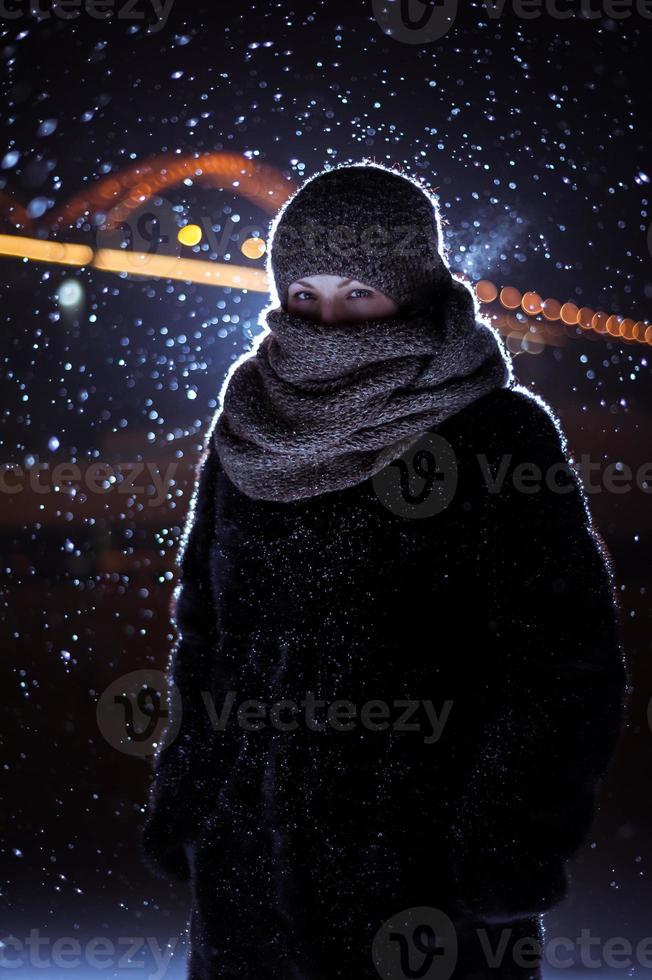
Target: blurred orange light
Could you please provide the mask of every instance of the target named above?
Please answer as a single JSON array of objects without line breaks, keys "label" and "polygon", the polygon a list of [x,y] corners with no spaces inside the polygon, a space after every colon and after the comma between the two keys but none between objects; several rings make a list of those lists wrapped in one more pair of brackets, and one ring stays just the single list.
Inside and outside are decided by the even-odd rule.
[{"label": "blurred orange light", "polygon": [[121,188],[119,182],[115,180],[110,180],[101,186],[99,193],[102,199],[108,200],[118,194]]},{"label": "blurred orange light", "polygon": [[500,302],[505,308],[511,310],[519,308],[521,304],[522,295],[519,290],[513,287],[504,287],[500,293]]},{"label": "blurred orange light", "polygon": [[634,320],[630,318],[624,318],[619,325],[619,332],[621,337],[628,340],[632,340],[635,325],[636,325]]},{"label": "blurred orange light", "polygon": [[594,314],[591,325],[593,330],[598,333],[603,334],[607,332],[607,323],[609,318],[608,314],[602,311],[599,311]]},{"label": "blurred orange light", "polygon": [[553,298],[547,298],[542,305],[542,311],[545,318],[550,321],[555,321],[560,318],[561,304],[559,301]]},{"label": "blurred orange light", "polygon": [[535,292],[526,292],[523,296],[521,302],[521,306],[524,312],[531,316],[539,314],[542,309],[542,300],[540,295]]},{"label": "blurred orange light", "polygon": [[498,290],[494,283],[487,280],[480,280],[475,287],[476,293],[479,299],[483,303],[491,303],[495,301],[498,295]]},{"label": "blurred orange light", "polygon": [[[264,293],[270,292],[264,269],[233,266],[229,264],[101,248],[96,254],[89,246],[11,235],[0,235],[0,255],[65,265],[90,266],[112,272],[119,272],[244,289]],[[481,303],[492,303],[498,296],[506,313],[490,312],[488,316],[495,327],[511,335],[512,341],[525,334],[529,341],[522,349],[537,353],[542,343],[566,343],[566,337],[577,337],[577,331],[570,329],[578,324],[586,331],[592,330],[596,334],[607,334],[625,341],[652,344],[652,323],[601,311],[595,312],[589,307],[578,308],[572,301],[561,304],[554,297],[542,301],[539,294],[531,291],[524,294],[514,287],[503,287],[498,294],[497,287],[488,280],[481,280],[475,285],[466,277],[457,276],[474,288]],[[266,243],[263,238],[253,236],[242,243],[241,251],[248,259],[259,259],[266,253]],[[201,227],[187,224],[178,233],[179,240],[187,246],[201,240]],[[525,318],[543,313],[546,322],[540,319],[534,332],[533,323]],[[103,195],[113,189],[107,182],[102,189]],[[118,211],[123,205],[119,205],[112,212]]]},{"label": "blurred orange light", "polygon": [[241,251],[248,259],[259,259],[265,254],[266,248],[264,240],[260,238],[256,238],[252,237],[245,240],[241,246]]},{"label": "blurred orange light", "polygon": [[98,269],[114,272],[126,272],[136,275],[141,275],[221,286],[227,286],[259,292],[268,292],[265,270],[217,262],[119,250],[101,249],[96,253],[92,265]]},{"label": "blurred orange light", "polygon": [[586,330],[591,329],[593,319],[595,315],[595,311],[588,307],[583,307],[578,310],[577,318],[577,322],[579,326]]},{"label": "blurred orange light", "polygon": [[568,325],[577,325],[579,309],[575,304],[568,302],[562,305],[560,312],[560,317],[563,322]]}]

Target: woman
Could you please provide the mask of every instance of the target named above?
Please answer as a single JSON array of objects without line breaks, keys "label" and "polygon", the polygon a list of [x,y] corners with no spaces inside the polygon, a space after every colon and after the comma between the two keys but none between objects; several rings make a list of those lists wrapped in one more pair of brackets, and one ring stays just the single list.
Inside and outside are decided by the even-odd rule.
[{"label": "woman", "polygon": [[[545,403],[515,383],[508,355],[493,328],[479,317],[474,294],[452,276],[441,254],[440,220],[434,198],[414,180],[377,164],[363,163],[322,172],[301,187],[273,221],[268,271],[277,291],[253,350],[231,368],[207,440],[179,557],[181,572],[172,610],[179,634],[168,672],[183,701],[177,737],[159,753],[143,842],[146,859],[156,872],[192,885],[190,978],[235,977],[314,980],[384,977],[540,977],[541,915],[565,897],[567,861],[579,848],[593,820],[597,793],[619,734],[625,676],[617,604],[606,550],[592,526],[584,490],[568,463],[560,426]],[[495,950],[504,928],[508,941],[499,966],[491,966],[480,936]],[[539,467],[541,485],[533,491],[533,467]]]}]

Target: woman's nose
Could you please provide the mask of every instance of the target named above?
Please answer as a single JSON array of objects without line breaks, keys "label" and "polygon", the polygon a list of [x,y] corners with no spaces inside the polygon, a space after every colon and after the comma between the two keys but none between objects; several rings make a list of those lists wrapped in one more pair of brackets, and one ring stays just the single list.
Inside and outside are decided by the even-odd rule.
[{"label": "woman's nose", "polygon": [[333,301],[323,300],[320,305],[319,314],[321,322],[329,324],[334,324],[342,320],[341,312]]}]

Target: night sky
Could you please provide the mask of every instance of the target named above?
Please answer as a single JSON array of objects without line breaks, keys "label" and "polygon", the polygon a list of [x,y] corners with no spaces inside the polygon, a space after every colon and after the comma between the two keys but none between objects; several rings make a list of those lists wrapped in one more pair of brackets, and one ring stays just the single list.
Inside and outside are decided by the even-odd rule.
[{"label": "night sky", "polygon": [[[651,19],[632,3],[623,19],[609,19],[598,0],[558,5],[576,16],[557,20],[542,3],[540,17],[523,20],[509,2],[498,17],[481,4],[462,4],[447,34],[414,44],[384,34],[375,15],[382,3],[175,3],[158,23],[151,2],[107,4],[112,19],[97,20],[80,1],[74,20],[41,5],[12,1],[0,11],[1,104],[0,233],[101,247],[108,241],[94,212],[67,221],[65,205],[97,184],[151,158],[225,152],[274,169],[290,191],[326,164],[368,159],[401,166],[427,182],[439,194],[450,265],[459,273],[643,321],[652,321],[652,194]],[[176,941],[185,923],[189,891],[154,879],[138,859],[137,835],[147,791],[148,762],[116,750],[98,730],[96,707],[104,688],[128,671],[165,666],[172,637],[168,614],[178,542],[202,440],[228,366],[249,344],[267,297],[259,293],[0,257],[0,370],[2,374],[2,462],[20,464],[133,460],[177,464],[175,486],[157,506],[116,494],[6,493],[0,507],[2,634],[6,660],[3,757],[4,804],[0,936],[99,937],[141,936]],[[652,937],[652,829],[650,698],[651,495],[634,485],[630,493],[597,493],[590,498],[597,526],[611,552],[623,602],[627,654],[633,678],[627,728],[605,784],[593,832],[575,863],[568,902],[545,918],[549,933],[576,936],[583,927],[602,937]],[[574,454],[637,468],[650,461],[650,346],[576,329],[534,355],[524,350],[513,359],[517,377],[547,400],[561,419]],[[263,268],[263,261],[242,256],[243,229],[265,239],[271,212],[200,175],[165,189],[160,207],[178,255]],[[18,975],[117,977],[119,967],[38,970],[28,964]],[[173,233],[188,222],[205,230],[198,246],[175,246]],[[182,968],[181,942],[173,963]]]}]

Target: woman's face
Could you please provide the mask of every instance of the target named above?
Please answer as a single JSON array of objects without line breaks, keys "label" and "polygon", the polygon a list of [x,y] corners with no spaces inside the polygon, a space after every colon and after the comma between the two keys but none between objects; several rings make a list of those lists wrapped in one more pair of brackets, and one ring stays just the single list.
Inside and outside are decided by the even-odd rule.
[{"label": "woman's face", "polygon": [[360,281],[333,275],[315,275],[290,283],[287,304],[288,312],[297,314],[330,324],[388,317],[395,315],[399,308],[397,303],[387,295]]}]

